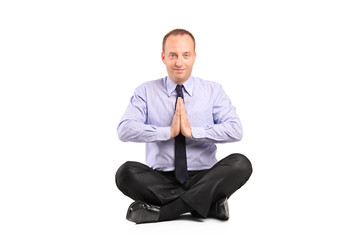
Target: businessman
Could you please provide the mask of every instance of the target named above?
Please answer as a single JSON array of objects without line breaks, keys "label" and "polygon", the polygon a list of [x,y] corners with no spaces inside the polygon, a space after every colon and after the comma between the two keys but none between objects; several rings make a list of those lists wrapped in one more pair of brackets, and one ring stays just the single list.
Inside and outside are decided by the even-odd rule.
[{"label": "businessman", "polygon": [[115,179],[117,186],[122,193],[135,200],[128,208],[126,218],[130,221],[137,223],[143,223],[163,221],[174,219],[182,214],[190,212],[193,216],[204,218],[210,217],[228,221],[229,215],[228,198],[237,190],[247,182],[252,172],[252,165],[246,156],[236,153],[230,155],[221,160],[216,159],[216,143],[223,143],[240,141],[242,137],[242,125],[234,107],[220,84],[202,79],[192,75],[192,69],[196,59],[195,44],[195,39],[189,31],[182,29],[174,29],[165,35],[163,39],[161,58],[169,75],[160,79],[143,83],[135,91],[117,129],[119,139],[123,141],[141,142],[146,144],[146,165],[136,161],[127,161],[117,170]]}]

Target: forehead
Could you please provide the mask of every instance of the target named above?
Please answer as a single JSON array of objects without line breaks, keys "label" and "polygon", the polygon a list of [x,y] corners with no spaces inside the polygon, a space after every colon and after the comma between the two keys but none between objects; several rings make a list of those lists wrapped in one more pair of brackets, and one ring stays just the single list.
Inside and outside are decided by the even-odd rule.
[{"label": "forehead", "polygon": [[192,52],[194,49],[194,43],[192,39],[189,35],[185,34],[183,35],[172,35],[168,37],[165,43],[165,49],[163,49],[167,52]]}]

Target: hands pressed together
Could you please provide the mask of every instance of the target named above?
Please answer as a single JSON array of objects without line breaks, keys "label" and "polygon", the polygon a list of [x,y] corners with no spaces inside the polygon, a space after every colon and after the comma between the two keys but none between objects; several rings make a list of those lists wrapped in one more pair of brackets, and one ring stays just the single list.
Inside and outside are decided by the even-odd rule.
[{"label": "hands pressed together", "polygon": [[175,115],[174,113],[173,119],[171,125],[171,130],[170,137],[173,138],[175,137],[181,132],[185,137],[190,138],[192,135],[191,127],[189,123],[187,115],[185,111],[185,106],[182,98],[180,96],[177,101]]}]

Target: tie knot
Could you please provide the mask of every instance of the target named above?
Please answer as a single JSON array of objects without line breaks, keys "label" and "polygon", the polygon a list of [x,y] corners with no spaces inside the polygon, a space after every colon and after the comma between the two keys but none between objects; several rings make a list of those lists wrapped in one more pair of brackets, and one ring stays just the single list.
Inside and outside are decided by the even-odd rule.
[{"label": "tie knot", "polygon": [[176,87],[177,97],[179,97],[183,98],[183,90],[182,92],[183,85],[177,85]]}]

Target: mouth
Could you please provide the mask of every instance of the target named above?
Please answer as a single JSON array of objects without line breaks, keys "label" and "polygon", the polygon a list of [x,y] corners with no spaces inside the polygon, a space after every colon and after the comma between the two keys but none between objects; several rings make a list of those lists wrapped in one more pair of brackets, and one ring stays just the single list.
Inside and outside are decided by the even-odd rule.
[{"label": "mouth", "polygon": [[182,72],[186,70],[184,69],[174,69],[176,73],[177,72]]}]

